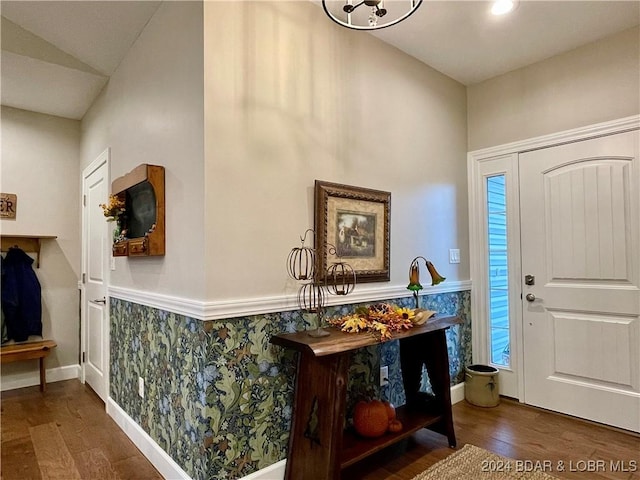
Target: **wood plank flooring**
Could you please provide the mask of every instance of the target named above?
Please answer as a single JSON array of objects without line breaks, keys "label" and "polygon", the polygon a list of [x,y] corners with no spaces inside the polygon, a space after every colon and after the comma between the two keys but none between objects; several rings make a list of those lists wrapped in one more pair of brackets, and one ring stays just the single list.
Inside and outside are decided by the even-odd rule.
[{"label": "wood plank flooring", "polygon": [[[49,384],[46,393],[40,393],[37,386],[2,393],[1,436],[1,480],[51,479],[56,480],[87,479],[130,480],[161,479],[160,475],[104,411],[104,405],[92,390],[75,380]],[[496,408],[480,408],[461,402],[452,407],[459,449],[468,442],[512,459],[550,461],[555,470],[550,473],[559,478],[583,480],[640,480],[640,436],[612,429],[503,399]],[[358,463],[343,472],[342,480],[409,480],[452,452],[443,436],[423,430],[409,440]],[[613,472],[610,462],[619,462],[630,470],[635,460],[635,471]],[[597,464],[589,472],[589,460],[595,462],[602,459],[607,468],[599,469]],[[556,470],[559,461],[563,461],[566,468],[563,473]],[[569,471],[571,461],[575,471]]]},{"label": "wood plank flooring", "polygon": [[0,472],[2,480],[29,480],[34,479],[69,480],[105,480],[156,480],[162,477],[106,413],[103,402],[93,391],[76,380],[48,384],[47,392],[41,393],[38,386],[3,392],[1,398],[1,457]]},{"label": "wood plank flooring", "polygon": [[[498,407],[488,408],[475,407],[463,401],[453,406],[453,412],[458,448],[469,443],[503,456],[518,460],[549,461],[553,471],[546,470],[550,474],[561,479],[594,480],[640,480],[640,436],[536,408],[526,406],[514,401],[503,399]],[[452,452],[445,437],[423,429],[406,442],[359,463],[342,473],[342,480],[409,480]],[[563,462],[564,472],[558,472],[559,462]],[[614,472],[615,468],[636,471]]]}]

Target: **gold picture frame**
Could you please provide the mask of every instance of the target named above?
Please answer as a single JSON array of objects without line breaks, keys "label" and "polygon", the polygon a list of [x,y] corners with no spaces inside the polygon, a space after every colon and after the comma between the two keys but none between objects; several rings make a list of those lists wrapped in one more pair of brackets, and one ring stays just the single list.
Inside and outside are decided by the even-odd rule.
[{"label": "gold picture frame", "polygon": [[390,211],[391,193],[383,191],[315,180],[315,224],[318,271],[318,280],[325,282],[327,267],[335,262],[342,261],[349,263],[355,272],[357,283],[390,281]]}]

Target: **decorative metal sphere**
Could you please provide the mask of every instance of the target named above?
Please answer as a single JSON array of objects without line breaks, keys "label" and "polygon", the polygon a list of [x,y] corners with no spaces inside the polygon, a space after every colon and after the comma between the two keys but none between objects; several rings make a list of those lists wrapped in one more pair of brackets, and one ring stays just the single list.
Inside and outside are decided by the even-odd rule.
[{"label": "decorative metal sphere", "polygon": [[311,282],[302,285],[298,292],[298,304],[300,308],[310,313],[315,313],[320,312],[325,303],[325,294],[322,285]]},{"label": "decorative metal sphere", "polygon": [[314,279],[316,258],[314,249],[309,247],[297,247],[292,249],[288,256],[287,263],[287,270],[290,277],[296,280],[300,280],[305,281]]},{"label": "decorative metal sphere", "polygon": [[348,263],[342,262],[336,262],[327,268],[326,278],[327,288],[331,294],[338,295],[346,295],[352,292],[356,283],[356,275],[354,270]]}]

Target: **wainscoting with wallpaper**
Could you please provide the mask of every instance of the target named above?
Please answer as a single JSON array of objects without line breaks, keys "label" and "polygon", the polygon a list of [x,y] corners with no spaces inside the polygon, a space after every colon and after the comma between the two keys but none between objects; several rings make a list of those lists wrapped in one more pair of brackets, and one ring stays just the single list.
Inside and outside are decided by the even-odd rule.
[{"label": "wainscoting with wallpaper", "polygon": [[[292,408],[296,364],[293,352],[271,345],[268,341],[273,334],[310,328],[299,311],[288,311],[219,320],[204,321],[119,299],[111,298],[110,401],[143,430],[140,434],[151,439],[191,478],[218,480],[243,477],[286,458]],[[348,405],[352,404],[363,394],[370,393],[372,381],[377,384],[380,362],[389,366],[390,384],[375,393],[397,405],[404,404],[397,340],[355,352],[351,367]],[[471,363],[470,291],[424,295],[420,305],[447,315],[460,315],[465,323],[447,330],[452,386],[464,380],[464,366]],[[327,316],[334,316],[353,311],[357,305],[329,306]],[[400,306],[412,306],[413,299],[406,297],[390,301]],[[144,378],[144,398],[138,395],[138,377]]]}]

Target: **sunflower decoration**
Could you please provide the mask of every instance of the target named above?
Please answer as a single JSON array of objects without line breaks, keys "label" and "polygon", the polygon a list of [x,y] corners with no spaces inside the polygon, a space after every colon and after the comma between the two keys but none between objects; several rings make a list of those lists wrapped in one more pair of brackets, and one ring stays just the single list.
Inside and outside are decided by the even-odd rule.
[{"label": "sunflower decoration", "polygon": [[395,312],[399,315],[404,319],[411,320],[415,317],[415,312],[413,309],[409,309],[409,308],[404,307],[402,308],[396,308]]},{"label": "sunflower decoration", "polygon": [[355,313],[339,317],[328,319],[329,323],[348,333],[369,332],[373,334],[383,341],[389,340],[394,332],[410,329],[414,326],[415,310],[408,308],[401,308],[388,303],[379,303],[366,307],[357,307]]}]

